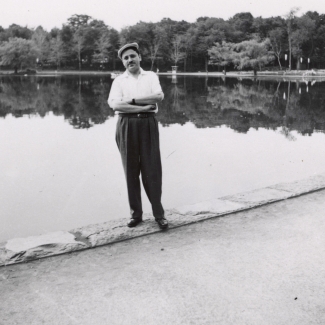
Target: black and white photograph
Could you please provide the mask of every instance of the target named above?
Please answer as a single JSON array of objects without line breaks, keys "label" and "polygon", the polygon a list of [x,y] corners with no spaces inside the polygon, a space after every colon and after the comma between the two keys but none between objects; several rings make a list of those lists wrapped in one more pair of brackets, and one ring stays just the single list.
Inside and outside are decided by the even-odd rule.
[{"label": "black and white photograph", "polygon": [[87,1],[83,0],[0,0],[0,325],[325,325],[325,2],[317,0],[304,1],[230,0],[226,1],[196,0]]}]

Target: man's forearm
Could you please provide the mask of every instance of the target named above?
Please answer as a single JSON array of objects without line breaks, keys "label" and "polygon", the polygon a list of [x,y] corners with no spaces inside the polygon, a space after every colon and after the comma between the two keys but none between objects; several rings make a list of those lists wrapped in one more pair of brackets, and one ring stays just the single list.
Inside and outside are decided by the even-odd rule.
[{"label": "man's forearm", "polygon": [[147,96],[137,97],[134,98],[136,104],[155,104],[161,101],[163,98],[164,97],[162,92],[161,92]]},{"label": "man's forearm", "polygon": [[115,112],[116,111],[124,113],[131,113],[146,112],[156,108],[155,105],[148,105],[142,106],[132,105],[127,103],[123,101],[116,103],[113,108]]}]

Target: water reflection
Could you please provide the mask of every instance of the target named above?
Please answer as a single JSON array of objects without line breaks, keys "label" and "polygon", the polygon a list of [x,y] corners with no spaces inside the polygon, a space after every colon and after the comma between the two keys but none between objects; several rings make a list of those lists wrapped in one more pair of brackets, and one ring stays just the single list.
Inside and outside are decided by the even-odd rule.
[{"label": "water reflection", "polygon": [[[163,124],[192,122],[199,128],[220,126],[225,125],[238,132],[245,133],[251,128],[263,128],[275,130],[281,126],[284,130],[286,136],[291,131],[295,130],[304,135],[309,135],[316,131],[325,132],[325,91],[325,83],[321,82],[301,80],[300,81],[280,80],[269,81],[234,78],[181,78],[177,83],[173,82],[165,86],[167,94],[160,117]],[[287,139],[293,139],[289,135]]]},{"label": "water reflection", "polygon": [[[179,77],[168,77],[160,76],[165,98],[160,107],[158,118],[163,126],[191,122],[198,128],[215,127],[225,125],[238,132],[245,133],[252,128],[278,129],[282,127],[282,133],[290,140],[295,139],[289,133],[294,130],[304,135],[310,135],[316,131],[325,132],[325,82],[313,80],[258,80],[237,78]],[[1,76],[0,81],[0,118],[10,114],[18,118],[24,115],[37,115],[44,118],[50,111],[55,115],[62,115],[73,127],[78,129],[89,128],[97,124],[103,123],[114,114],[106,102],[112,81],[109,77],[87,76],[35,77],[17,77]]]},{"label": "water reflection", "polygon": [[[325,83],[320,81],[268,80],[254,80],[233,78],[183,77],[172,78],[160,76],[165,95],[158,114],[158,119],[163,126],[160,133],[162,159],[164,171],[163,205],[168,209],[268,186],[282,182],[290,182],[324,172],[325,152],[320,149],[324,142]],[[0,138],[5,140],[0,141],[0,197],[1,215],[0,242],[15,237],[22,237],[60,230],[68,230],[93,223],[103,222],[115,218],[129,218],[127,195],[123,170],[114,138],[116,118],[106,102],[112,82],[111,78],[98,76],[26,77],[0,76]],[[143,199],[145,213],[152,211],[145,195]]]},{"label": "water reflection", "polygon": [[110,84],[106,79],[102,78],[80,77],[58,77],[54,78],[48,77],[32,77],[28,78],[22,77],[2,77],[0,80],[0,117],[4,117],[8,114],[18,117],[25,115],[37,115],[41,117],[45,116],[50,112],[58,116],[63,115],[66,120],[75,128],[89,128],[97,124],[104,123],[107,118],[114,115],[113,111],[108,107],[106,102]]}]

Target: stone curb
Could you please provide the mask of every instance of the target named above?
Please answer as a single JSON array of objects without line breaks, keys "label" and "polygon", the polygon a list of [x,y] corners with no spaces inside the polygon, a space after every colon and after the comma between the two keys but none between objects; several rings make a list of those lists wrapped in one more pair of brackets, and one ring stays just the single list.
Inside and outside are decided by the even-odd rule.
[{"label": "stone curb", "polygon": [[[161,232],[154,220],[151,214],[144,216],[144,222],[135,228],[130,228],[126,227],[127,220],[114,220],[99,224],[95,224],[69,231],[62,231],[50,233],[39,236],[33,236],[25,238],[16,238],[0,244],[0,266],[4,266],[17,263],[29,261],[42,258],[95,247],[151,234]],[[169,221],[169,229],[175,228],[185,225],[216,217],[222,216],[241,211],[253,208],[320,190],[325,188],[325,174],[320,174],[298,181],[278,184],[264,188],[243,193],[227,196],[193,204],[166,211],[166,216]]]}]

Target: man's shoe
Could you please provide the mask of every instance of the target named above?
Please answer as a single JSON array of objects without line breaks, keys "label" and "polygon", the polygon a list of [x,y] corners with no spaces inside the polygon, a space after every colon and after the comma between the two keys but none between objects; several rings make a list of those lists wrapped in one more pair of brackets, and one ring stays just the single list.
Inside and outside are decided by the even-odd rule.
[{"label": "man's shoe", "polygon": [[142,222],[142,219],[137,219],[131,218],[129,222],[128,221],[127,226],[133,228],[131,227],[136,227],[138,224]]},{"label": "man's shoe", "polygon": [[159,218],[161,219],[156,219],[156,221],[161,229],[167,229],[168,227],[168,221],[164,218]]}]

